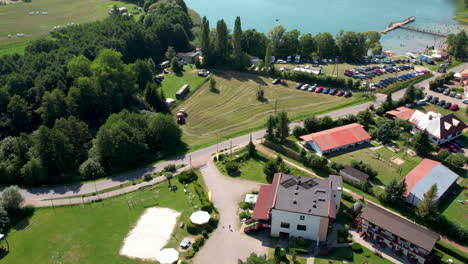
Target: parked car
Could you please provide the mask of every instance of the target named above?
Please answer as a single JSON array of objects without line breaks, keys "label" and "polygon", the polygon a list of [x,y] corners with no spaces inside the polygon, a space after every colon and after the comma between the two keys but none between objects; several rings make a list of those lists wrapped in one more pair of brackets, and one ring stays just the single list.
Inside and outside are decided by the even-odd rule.
[{"label": "parked car", "polygon": [[301,90],[306,90],[310,87],[309,86],[308,84],[304,84],[301,88]]},{"label": "parked car", "polygon": [[453,104],[450,108],[450,110],[455,111],[459,109],[459,108],[458,104]]},{"label": "parked car", "polygon": [[432,104],[437,104],[439,100],[439,98],[437,97],[433,97],[430,102]]},{"label": "parked car", "polygon": [[419,100],[415,103],[418,105],[425,105],[426,103],[426,99],[422,99],[420,100]]},{"label": "parked car", "polygon": [[426,98],[426,101],[430,101],[433,97],[432,95],[428,95]]},{"label": "parked car", "polygon": [[463,102],[464,104],[468,104],[468,99],[464,99]]},{"label": "parked car", "polygon": [[446,101],[442,99],[442,101],[441,99],[438,103],[439,106],[444,106],[446,102]]},{"label": "parked car", "polygon": [[461,94],[457,94],[456,93],[455,98],[460,99],[462,98]]},{"label": "parked car", "polygon": [[446,102],[443,106],[443,108],[448,109],[451,107],[452,103],[448,102]]},{"label": "parked car", "polygon": [[342,96],[346,93],[345,92],[341,90],[339,91],[338,91],[336,95],[338,96]]},{"label": "parked car", "polygon": [[317,93],[321,93],[323,91],[324,87],[320,87],[322,86],[318,87],[315,91]]},{"label": "parked car", "polygon": [[338,90],[336,89],[331,89],[329,93],[331,95],[335,95],[336,94]]},{"label": "parked car", "polygon": [[346,91],[343,96],[346,97],[351,97],[352,96],[352,92],[350,91]]},{"label": "parked car", "polygon": [[326,88],[321,92],[324,94],[328,94],[330,92],[330,88]]},{"label": "parked car", "polygon": [[274,84],[275,85],[280,83],[281,81],[281,79],[277,78],[278,79],[274,79],[272,82],[272,84]]},{"label": "parked car", "polygon": [[454,92],[450,92],[449,96],[451,97],[455,97],[456,96],[456,92],[452,91]]},{"label": "parked car", "polygon": [[299,89],[305,84],[303,83],[297,83],[295,88],[298,89]]}]

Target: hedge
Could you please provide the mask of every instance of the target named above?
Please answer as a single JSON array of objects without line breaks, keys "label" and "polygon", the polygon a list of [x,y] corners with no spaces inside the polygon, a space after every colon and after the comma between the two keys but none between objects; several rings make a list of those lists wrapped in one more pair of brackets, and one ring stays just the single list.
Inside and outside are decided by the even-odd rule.
[{"label": "hedge", "polygon": [[263,143],[263,145],[280,153],[292,159],[302,163],[302,159],[300,155],[296,152],[287,148],[286,148],[281,145],[276,144],[270,141],[265,139]]},{"label": "hedge", "polygon": [[463,262],[464,263],[468,263],[468,258],[467,254],[455,248],[449,247],[439,242],[435,246],[435,248],[446,254],[455,258]]}]

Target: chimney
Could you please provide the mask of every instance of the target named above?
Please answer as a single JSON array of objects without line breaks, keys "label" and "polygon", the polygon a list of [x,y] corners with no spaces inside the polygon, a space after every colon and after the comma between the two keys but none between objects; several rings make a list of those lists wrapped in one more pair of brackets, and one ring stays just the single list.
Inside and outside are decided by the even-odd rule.
[{"label": "chimney", "polygon": [[434,119],[433,118],[432,114],[431,116],[430,114],[428,118],[430,119],[428,120],[430,120]]}]

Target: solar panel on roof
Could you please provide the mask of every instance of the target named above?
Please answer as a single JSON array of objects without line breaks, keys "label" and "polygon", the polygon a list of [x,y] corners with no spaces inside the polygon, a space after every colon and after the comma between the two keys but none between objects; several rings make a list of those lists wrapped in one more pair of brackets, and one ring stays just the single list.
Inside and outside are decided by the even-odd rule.
[{"label": "solar panel on roof", "polygon": [[302,187],[306,189],[309,189],[317,185],[318,185],[318,183],[312,179],[309,180],[301,184]]},{"label": "solar panel on roof", "polygon": [[289,179],[284,181],[280,184],[285,188],[288,188],[297,184],[296,180],[292,178]]}]

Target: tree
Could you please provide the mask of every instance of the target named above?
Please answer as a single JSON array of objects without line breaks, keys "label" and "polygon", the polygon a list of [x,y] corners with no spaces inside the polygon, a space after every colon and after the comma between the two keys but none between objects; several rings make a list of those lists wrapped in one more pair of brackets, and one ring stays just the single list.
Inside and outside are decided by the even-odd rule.
[{"label": "tree", "polygon": [[31,121],[31,116],[30,107],[27,101],[21,97],[17,95],[13,95],[10,100],[7,107],[7,115],[11,121],[11,127],[13,134],[17,134],[21,131],[25,131],[29,130],[30,125]]},{"label": "tree", "polygon": [[217,60],[219,64],[225,62],[228,56],[229,52],[228,39],[229,35],[226,23],[223,19],[217,21],[216,30],[215,49],[214,49],[217,56]]},{"label": "tree", "polygon": [[300,31],[296,30],[293,30],[288,32],[283,35],[282,42],[280,43],[279,52],[277,55],[283,57],[290,55],[294,56],[298,53],[299,49],[299,39]]},{"label": "tree", "polygon": [[464,155],[464,154],[459,153],[457,154],[453,154],[447,157],[445,160],[446,163],[454,167],[455,168],[463,168],[466,163],[467,163],[467,159]]},{"label": "tree", "polygon": [[239,264],[273,264],[273,261],[266,258],[268,257],[264,256],[259,256],[254,253],[252,253],[246,260],[245,262],[240,260],[239,259]]},{"label": "tree", "polygon": [[394,104],[392,98],[392,93],[389,93],[386,98],[386,99],[382,105],[382,108],[386,111],[388,111],[394,108]]},{"label": "tree", "polygon": [[173,46],[169,46],[166,51],[165,54],[166,59],[170,61],[172,61],[175,56],[176,58],[176,52]]},{"label": "tree", "polygon": [[337,55],[337,49],[338,49],[334,38],[333,37],[330,33],[320,33],[315,36],[315,40],[317,51],[318,56],[321,58],[335,58]]},{"label": "tree", "polygon": [[348,31],[338,37],[338,45],[340,49],[341,55],[344,59],[356,59],[361,58],[367,54],[368,48],[366,44],[366,38],[364,34],[351,31]]},{"label": "tree", "polygon": [[8,213],[4,208],[2,204],[0,204],[0,232],[2,233],[6,233],[8,230],[10,226],[10,220],[8,214]]},{"label": "tree", "polygon": [[307,133],[311,133],[321,130],[320,121],[315,115],[307,117],[304,121],[304,127],[307,132]]},{"label": "tree", "polygon": [[426,221],[430,221],[435,219],[437,217],[438,213],[437,192],[438,192],[437,185],[433,184],[427,192],[423,195],[424,197],[423,201],[420,202],[417,206],[416,211],[416,215]]},{"label": "tree", "polygon": [[437,155],[439,160],[443,162],[451,155],[449,151],[447,149],[443,149],[439,151]]},{"label": "tree", "polygon": [[139,91],[143,91],[148,83],[151,83],[152,81],[154,70],[154,65],[153,65],[148,61],[147,61],[139,59],[135,61],[135,62],[132,66],[132,68],[136,75],[137,82],[139,89]]},{"label": "tree", "polygon": [[393,178],[385,187],[385,194],[386,202],[389,204],[401,204],[403,203],[405,198],[404,195],[406,192],[406,184],[404,180],[397,182],[395,178]]},{"label": "tree", "polygon": [[179,61],[177,57],[173,57],[171,61],[171,70],[176,73],[178,73],[182,72],[183,68],[183,66]]},{"label": "tree", "polygon": [[216,87],[216,80],[212,77],[211,79],[210,77],[209,88],[210,86],[210,91],[212,92],[216,92],[218,91]]},{"label": "tree", "polygon": [[285,111],[282,111],[277,114],[277,136],[281,141],[285,139],[289,136],[289,124],[290,122]]},{"label": "tree", "polygon": [[298,140],[302,135],[306,134],[306,132],[304,128],[300,126],[294,126],[292,133]]},{"label": "tree", "polygon": [[266,176],[268,182],[272,182],[274,175],[274,174],[278,172],[278,167],[276,161],[271,159],[266,164],[265,162],[264,168],[263,170]]},{"label": "tree", "polygon": [[332,128],[334,126],[334,122],[332,118],[329,116],[324,116],[320,118],[320,127],[322,130]]},{"label": "tree", "polygon": [[154,151],[169,150],[169,149],[177,146],[181,143],[181,139],[182,133],[180,128],[175,122],[173,117],[169,115],[157,114],[151,117],[148,122],[147,135],[147,142],[150,148]]},{"label": "tree", "polygon": [[53,125],[56,119],[63,117],[67,115],[67,106],[65,100],[65,95],[60,89],[55,89],[51,92],[47,92],[43,95],[41,107],[35,111],[40,115],[43,120],[45,125],[49,126]]},{"label": "tree", "polygon": [[234,66],[239,69],[242,68],[242,60],[243,56],[242,51],[242,36],[241,21],[239,16],[237,16],[235,20],[234,26],[233,39],[232,37],[233,45],[233,56],[235,61]]},{"label": "tree", "polygon": [[275,116],[271,114],[267,120],[266,125],[266,132],[265,137],[267,140],[271,140],[274,139],[275,128],[276,126],[277,121]]},{"label": "tree", "polygon": [[75,80],[76,80],[80,77],[91,77],[92,74],[91,69],[91,61],[83,55],[80,55],[73,58],[68,62],[67,67],[68,69],[67,76]]},{"label": "tree", "polygon": [[300,38],[299,42],[301,54],[307,58],[311,58],[314,51],[315,52],[316,50],[316,44],[314,39],[312,35],[310,34],[303,34]]},{"label": "tree", "polygon": [[265,68],[265,72],[268,72],[271,64],[272,45],[270,44],[268,44],[266,48],[264,64]]},{"label": "tree", "polygon": [[413,146],[413,147],[418,155],[427,155],[431,153],[435,149],[429,138],[429,133],[425,130],[423,130],[423,131],[414,135],[412,140]]},{"label": "tree", "polygon": [[357,114],[357,120],[359,124],[363,125],[365,129],[368,129],[371,124],[372,126],[375,122],[374,119],[374,115],[369,109],[365,109],[367,110],[361,111]]},{"label": "tree", "polygon": [[264,95],[264,90],[260,85],[257,89],[256,96],[257,101],[263,102],[265,100]]},{"label": "tree", "polygon": [[164,173],[164,176],[168,182],[168,185],[171,186],[171,179],[174,177],[172,173],[171,172],[168,172]]},{"label": "tree", "polygon": [[73,164],[72,167],[75,168],[79,166],[79,164],[86,160],[87,158],[88,151],[91,145],[92,136],[88,128],[87,124],[73,116],[66,118],[61,118],[56,120],[53,128],[61,132],[67,138],[71,145],[72,149]]},{"label": "tree", "polygon": [[413,84],[407,88],[403,97],[403,99],[405,102],[406,103],[411,103],[415,101],[417,99],[416,94],[416,89]]},{"label": "tree", "polygon": [[201,23],[200,30],[200,40],[201,52],[203,56],[203,62],[205,66],[211,65],[211,61],[210,38],[210,34],[209,23],[208,19],[204,16]]},{"label": "tree", "polygon": [[376,138],[380,141],[385,143],[390,141],[398,137],[399,133],[398,129],[396,128],[395,123],[394,121],[386,118],[384,118],[377,121],[376,128],[371,132],[372,136]]},{"label": "tree", "polygon": [[1,193],[1,202],[3,206],[3,208],[7,211],[9,216],[13,216],[14,215],[18,212],[20,208],[20,204],[24,201],[24,199],[20,193],[19,190],[18,186],[14,185],[13,185],[4,189]]},{"label": "tree", "polygon": [[252,138],[250,138],[250,140],[247,146],[246,145],[247,153],[248,157],[251,158],[256,156],[257,152],[256,153],[256,148],[252,141]]},{"label": "tree", "polygon": [[250,55],[260,57],[258,58],[263,58],[265,57],[265,53],[268,42],[268,40],[264,33],[258,32],[254,29],[250,29],[245,31],[242,33],[242,41],[241,45],[243,51]]},{"label": "tree", "polygon": [[100,162],[93,159],[88,159],[80,165],[79,170],[80,175],[82,179],[95,179],[103,177],[105,173],[104,169],[100,163]]},{"label": "tree", "polygon": [[268,32],[268,36],[271,41],[271,54],[277,56],[280,48],[281,42],[286,31],[286,30],[282,25],[278,25],[273,28]]},{"label": "tree", "polygon": [[459,60],[466,61],[468,57],[468,38],[465,31],[463,30],[456,34],[450,34],[448,35],[446,43],[448,44],[448,49],[449,53]]}]

